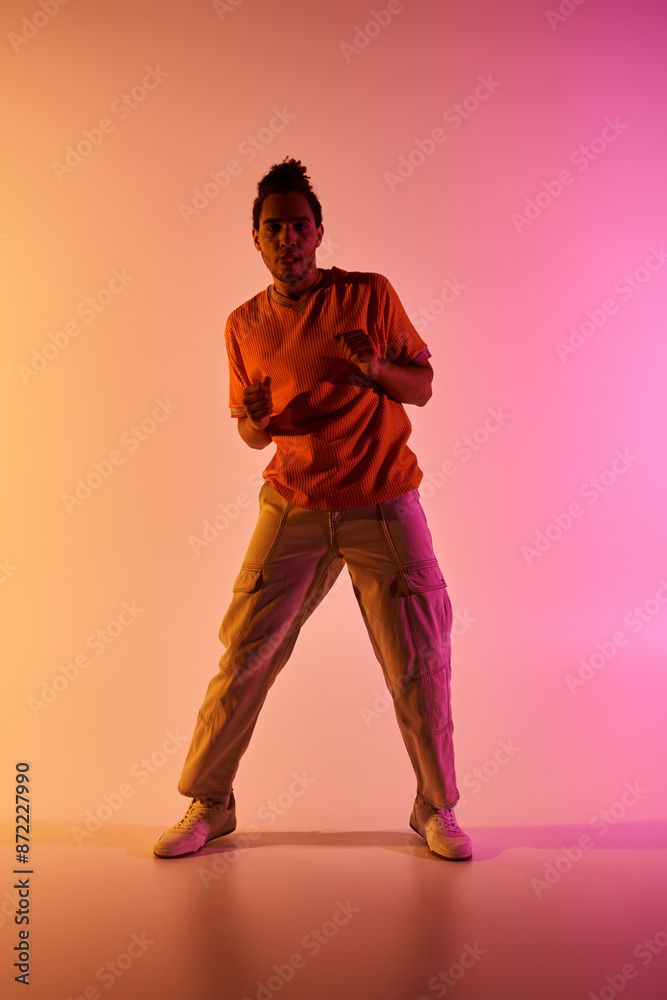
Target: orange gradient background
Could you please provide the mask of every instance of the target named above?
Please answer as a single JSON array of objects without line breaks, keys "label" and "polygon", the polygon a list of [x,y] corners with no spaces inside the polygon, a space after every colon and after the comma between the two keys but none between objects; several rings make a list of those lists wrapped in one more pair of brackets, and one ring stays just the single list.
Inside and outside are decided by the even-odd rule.
[{"label": "orange gradient background", "polygon": [[[325,238],[318,264],[386,274],[431,349],[435,392],[426,408],[409,407],[413,446],[424,474],[422,500],[454,608],[453,698],[462,827],[586,822],[637,780],[647,791],[628,819],[665,819],[664,732],[667,565],[665,534],[666,237],[665,12],[659,3],[588,0],[552,24],[538,0],[457,3],[402,0],[386,24],[372,18],[370,0],[209,3],[70,1],[29,31],[39,3],[8,0],[2,6],[2,207],[4,470],[1,592],[5,676],[1,813],[10,819],[14,763],[30,760],[35,820],[76,826],[126,788],[108,824],[171,825],[186,806],[175,788],[199,706],[222,651],[217,633],[256,518],[259,475],[272,454],[245,447],[229,414],[224,325],[227,313],[271,282],[251,239],[251,207],[259,178],[286,154],[304,161],[323,205]],[[292,658],[272,689],[235,783],[240,826],[262,826],[268,805],[304,771],[313,784],[272,822],[275,829],[377,829],[406,826],[415,781],[346,573],[304,629]],[[110,632],[99,656],[94,635],[117,620],[124,603],[143,609]],[[65,502],[96,465],[108,471],[79,503]],[[493,764],[501,741],[517,749],[502,765]],[[588,321],[575,349],[558,351]],[[568,524],[564,514],[577,501],[582,513]],[[88,322],[85,301],[92,296],[98,310]],[[485,428],[491,409],[505,416]]]}]

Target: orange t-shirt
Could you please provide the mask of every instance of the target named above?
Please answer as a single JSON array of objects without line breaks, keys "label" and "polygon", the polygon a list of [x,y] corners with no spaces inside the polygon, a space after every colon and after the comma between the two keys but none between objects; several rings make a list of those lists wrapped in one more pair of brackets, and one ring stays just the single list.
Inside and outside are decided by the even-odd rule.
[{"label": "orange t-shirt", "polygon": [[273,406],[268,430],[278,450],[262,474],[284,498],[303,509],[342,510],[389,500],[417,488],[423,476],[413,452],[406,446],[412,426],[403,406],[345,357],[333,334],[361,329],[371,337],[379,357],[400,365],[419,364],[431,356],[388,280],[378,273],[348,272],[335,267],[321,271],[319,280],[296,301],[280,295],[272,285],[234,310],[227,319],[225,338],[229,360],[231,416],[244,416],[243,389],[269,375]]}]

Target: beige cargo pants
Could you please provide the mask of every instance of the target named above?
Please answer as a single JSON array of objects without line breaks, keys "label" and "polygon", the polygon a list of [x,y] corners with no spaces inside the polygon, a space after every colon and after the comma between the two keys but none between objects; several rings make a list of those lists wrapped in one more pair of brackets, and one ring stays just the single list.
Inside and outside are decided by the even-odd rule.
[{"label": "beige cargo pants", "polygon": [[292,651],[302,625],[326,595],[346,563],[365,625],[392,699],[400,731],[416,775],[418,795],[436,808],[452,808],[460,798],[455,779],[450,684],[452,608],[445,582],[433,551],[432,541],[417,490],[382,503],[340,511],[307,510],[290,504],[267,481],[259,491],[259,517],[218,635],[226,650],[220,661],[220,670],[209,683],[178,786],[179,792],[190,797],[208,796],[223,799],[228,795],[241,758],[248,745],[260,711],[269,690]]}]

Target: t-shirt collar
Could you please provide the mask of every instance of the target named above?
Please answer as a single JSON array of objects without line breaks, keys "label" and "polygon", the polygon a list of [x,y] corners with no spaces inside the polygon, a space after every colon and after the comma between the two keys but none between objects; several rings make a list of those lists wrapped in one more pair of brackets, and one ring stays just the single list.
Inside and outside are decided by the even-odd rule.
[{"label": "t-shirt collar", "polygon": [[322,283],[324,275],[324,271],[320,268],[317,279],[308,287],[298,299],[293,299],[283,295],[277,291],[274,284],[270,286],[268,290],[271,298],[276,302],[284,306],[300,311],[314,292]]}]

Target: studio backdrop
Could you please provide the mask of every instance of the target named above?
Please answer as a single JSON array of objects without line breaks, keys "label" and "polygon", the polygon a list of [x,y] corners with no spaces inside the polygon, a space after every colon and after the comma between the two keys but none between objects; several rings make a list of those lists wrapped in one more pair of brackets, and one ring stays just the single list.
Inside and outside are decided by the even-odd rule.
[{"label": "studio backdrop", "polygon": [[[665,492],[667,240],[664,7],[655,0],[544,1],[344,0],[339,2],[6,0],[0,14],[2,101],[3,518],[0,545],[4,690],[2,813],[12,817],[15,762],[30,762],[35,820],[58,823],[65,843],[88,848],[115,824],[171,825],[186,806],[175,788],[202,698],[222,652],[218,631],[256,519],[261,475],[273,452],[248,449],[230,416],[224,326],[230,311],[271,283],[251,236],[251,208],[259,178],[286,155],[304,162],[323,206],[324,232],[318,266],[378,272],[388,277],[432,355],[433,396],[425,407],[406,406],[421,471],[421,497],[454,610],[452,691],[462,826],[587,823],[604,811],[616,821],[665,819],[664,729],[667,574]],[[406,827],[415,780],[346,571],[307,625],[269,695],[235,783],[240,829],[369,829]]]}]

